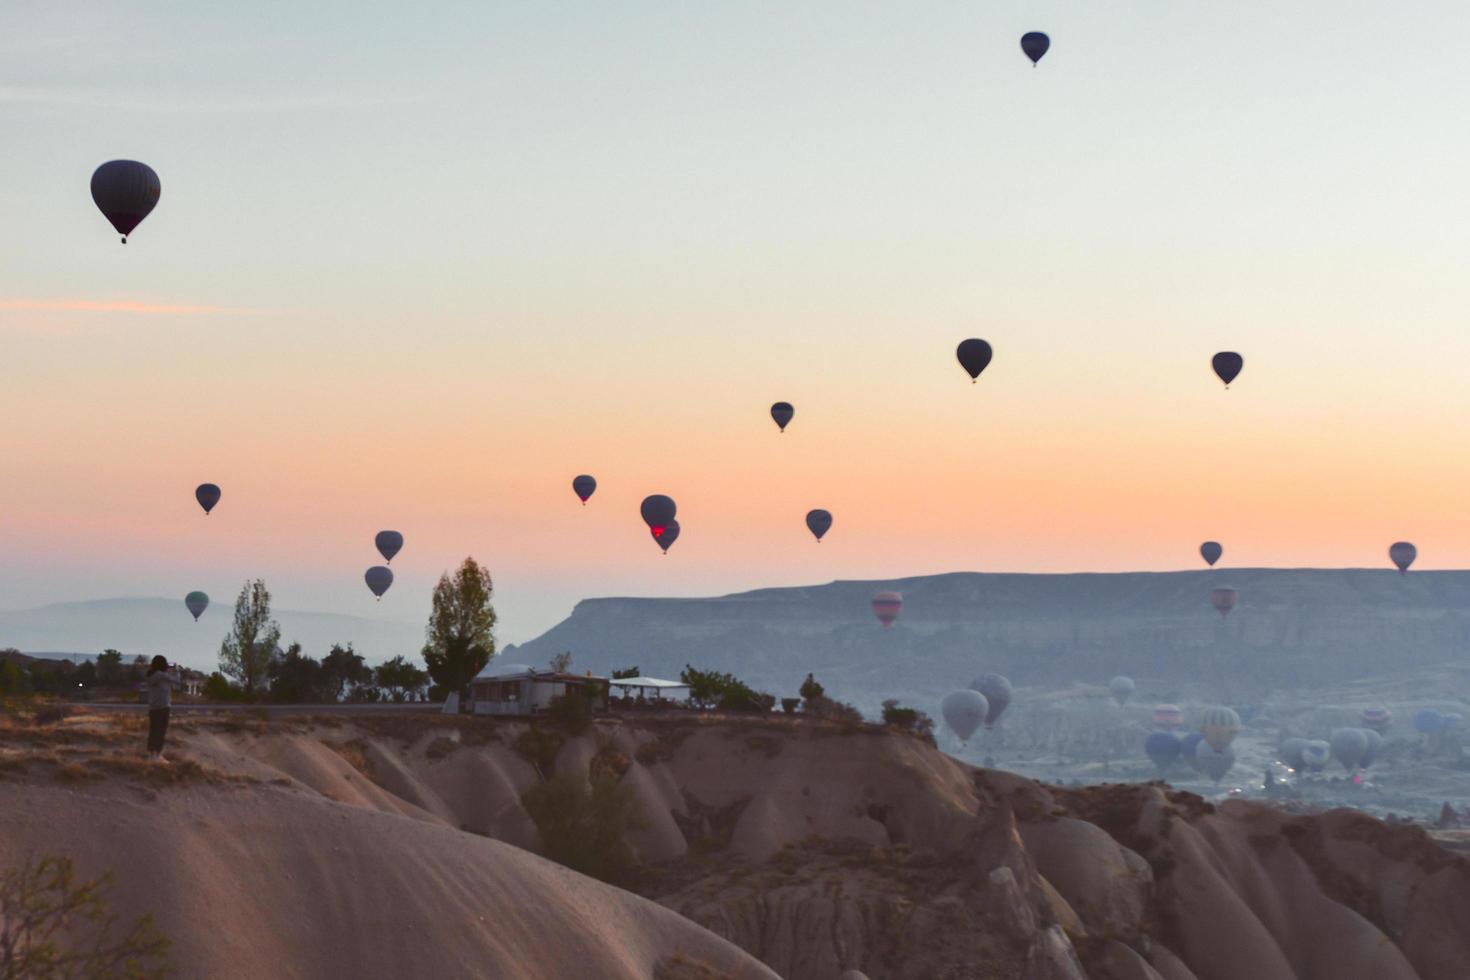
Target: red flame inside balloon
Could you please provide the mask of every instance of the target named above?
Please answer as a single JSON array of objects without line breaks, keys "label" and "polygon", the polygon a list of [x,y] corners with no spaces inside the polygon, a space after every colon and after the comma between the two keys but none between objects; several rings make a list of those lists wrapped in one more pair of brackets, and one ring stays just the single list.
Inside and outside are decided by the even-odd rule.
[{"label": "red flame inside balloon", "polygon": [[661,525],[651,525],[651,532],[655,539],[661,538],[667,527]]}]

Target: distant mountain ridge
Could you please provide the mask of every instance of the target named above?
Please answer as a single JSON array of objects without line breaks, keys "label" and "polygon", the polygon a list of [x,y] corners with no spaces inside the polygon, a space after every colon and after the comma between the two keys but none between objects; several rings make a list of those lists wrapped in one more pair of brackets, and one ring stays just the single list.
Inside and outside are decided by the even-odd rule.
[{"label": "distant mountain ridge", "polygon": [[[232,605],[211,606],[196,624],[179,599],[143,597],[73,601],[24,610],[0,612],[0,648],[11,647],[42,657],[75,659],[73,654],[38,651],[83,651],[88,657],[108,648],[119,649],[128,657],[159,654],[202,671],[215,669],[221,641],[231,626]],[[312,611],[278,610],[274,615],[282,628],[282,643],[299,642],[313,657],[325,654],[333,643],[349,643],[372,664],[399,654],[418,655],[425,635],[421,624]]]},{"label": "distant mountain ridge", "polygon": [[[535,639],[505,651],[531,664],[571,650],[576,667],[600,670],[636,665],[650,675],[674,677],[686,663],[733,672],[760,687],[790,693],[811,670],[836,694],[863,703],[895,695],[937,696],[990,669],[1007,674],[1017,684],[1065,684],[1075,679],[1102,682],[1119,673],[1167,682],[1269,686],[1312,685],[1318,678],[1374,676],[1394,669],[1461,659],[1470,647],[1470,571],[1425,571],[1401,576],[1392,569],[1231,569],[1180,572],[1043,574],[965,573],[766,589],[711,598],[600,598],[581,601],[567,619]],[[904,594],[904,609],[894,629],[883,631],[868,608],[873,594],[889,588]],[[1239,590],[1239,607],[1223,620],[1209,604],[1210,589],[1227,585]]]}]

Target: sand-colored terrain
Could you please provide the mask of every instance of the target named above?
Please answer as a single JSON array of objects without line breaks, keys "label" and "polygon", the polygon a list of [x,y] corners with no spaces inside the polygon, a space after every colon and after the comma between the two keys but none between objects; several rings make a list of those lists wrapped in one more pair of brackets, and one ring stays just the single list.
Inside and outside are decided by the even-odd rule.
[{"label": "sand-colored terrain", "polygon": [[[652,976],[677,953],[734,977],[766,975],[716,933],[788,978],[831,980],[857,969],[873,980],[951,978],[1064,980],[1463,980],[1470,957],[1470,862],[1413,826],[1391,826],[1349,810],[1302,816],[1243,800],[1219,805],[1157,785],[1050,788],[1018,776],[970,767],[909,736],[868,727],[846,729],[785,719],[606,720],[577,738],[543,726],[533,740],[523,722],[417,717],[338,720],[190,719],[179,730],[179,763],[165,772],[132,761],[107,724],[71,719],[47,733],[0,739],[0,792],[15,803],[0,814],[0,859],[27,847],[62,849],[93,869],[116,868],[129,907],[157,908],[182,960],[204,975],[225,964],[256,976]],[[520,795],[551,773],[611,773],[634,792],[645,820],[631,838],[644,865],[628,887],[663,907],[559,869],[522,850],[539,842]]]}]

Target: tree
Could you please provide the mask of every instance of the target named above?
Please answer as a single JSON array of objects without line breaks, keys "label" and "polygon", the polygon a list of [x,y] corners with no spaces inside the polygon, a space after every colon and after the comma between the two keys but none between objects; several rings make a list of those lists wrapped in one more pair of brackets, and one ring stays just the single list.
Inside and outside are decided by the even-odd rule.
[{"label": "tree", "polygon": [[327,700],[342,701],[349,687],[372,683],[374,671],[367,666],[363,657],[355,652],[350,642],[345,647],[335,644],[321,662],[323,673],[323,695]]},{"label": "tree", "polygon": [[118,687],[124,685],[125,677],[121,652],[114,649],[107,649],[95,657],[95,684],[104,687]]},{"label": "tree", "polygon": [[537,827],[542,850],[546,857],[582,873],[607,881],[620,881],[634,868],[636,857],[626,835],[628,831],[644,826],[638,801],[632,790],[611,775],[596,776],[589,780],[575,774],[563,774],[532,786],[522,797],[523,805]]},{"label": "tree", "polygon": [[125,681],[128,686],[135,686],[144,680],[149,662],[148,658],[141,654],[137,654],[125,672]]},{"label": "tree", "polygon": [[79,685],[84,688],[90,688],[97,685],[96,667],[93,661],[84,661],[77,669],[76,674],[76,680]]},{"label": "tree", "polygon": [[723,710],[742,711],[770,711],[775,703],[775,696],[754,690],[731,674],[714,671],[702,671],[687,665],[681,673],[680,680],[690,688],[690,701],[700,708],[716,707]]},{"label": "tree", "polygon": [[824,689],[822,685],[816,681],[812,673],[809,673],[799,689],[799,694],[805,701],[810,702],[819,700],[824,697]]},{"label": "tree", "polygon": [[109,911],[105,896],[111,885],[111,874],[91,881],[76,882],[71,859],[60,857],[28,858],[22,865],[0,873],[0,980],[58,979],[106,977],[151,978],[167,975],[166,955],[170,942],[155,927],[151,914],[140,917],[128,929],[119,929],[118,917]]},{"label": "tree", "polygon": [[570,669],[572,661],[572,654],[569,650],[552,657],[550,661],[550,668],[553,673],[565,673]]},{"label": "tree", "polygon": [[246,583],[237,599],[232,630],[223,641],[220,651],[220,669],[223,674],[239,683],[247,697],[253,697],[266,681],[271,659],[279,643],[280,627],[272,620],[270,610],[271,596],[262,579]]},{"label": "tree", "polygon": [[636,665],[630,667],[612,670],[611,678],[614,680],[632,678],[641,676],[640,668]]},{"label": "tree", "polygon": [[496,653],[493,631],[497,619],[492,603],[493,585],[489,571],[468,556],[453,577],[446,573],[442,575],[434,590],[431,615],[427,627],[427,642],[422,652],[430,675],[439,689],[445,694],[456,692],[465,697],[470,682]]},{"label": "tree", "polygon": [[411,700],[421,692],[428,681],[428,673],[416,667],[403,656],[399,655],[378,666],[373,673],[376,685],[396,702]]},{"label": "tree", "polygon": [[30,693],[31,686],[26,675],[14,661],[5,659],[0,661],[0,694],[15,694]]},{"label": "tree", "polygon": [[268,670],[271,696],[273,700],[289,703],[313,703],[326,699],[326,685],[322,664],[303,653],[301,645],[293,642],[284,654],[272,657]]}]

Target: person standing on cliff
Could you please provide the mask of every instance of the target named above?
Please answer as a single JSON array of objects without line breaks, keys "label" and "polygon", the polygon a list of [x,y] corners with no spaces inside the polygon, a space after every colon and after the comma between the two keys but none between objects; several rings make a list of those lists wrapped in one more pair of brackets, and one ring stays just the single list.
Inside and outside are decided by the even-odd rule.
[{"label": "person standing on cliff", "polygon": [[177,669],[171,669],[166,659],[162,655],[153,657],[145,679],[148,696],[149,712],[149,721],[147,747],[148,753],[160,762],[167,762],[162,753],[170,715],[172,689],[181,685],[181,679]]}]

